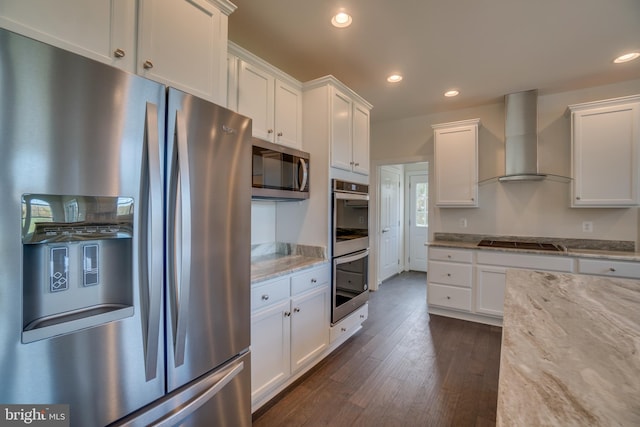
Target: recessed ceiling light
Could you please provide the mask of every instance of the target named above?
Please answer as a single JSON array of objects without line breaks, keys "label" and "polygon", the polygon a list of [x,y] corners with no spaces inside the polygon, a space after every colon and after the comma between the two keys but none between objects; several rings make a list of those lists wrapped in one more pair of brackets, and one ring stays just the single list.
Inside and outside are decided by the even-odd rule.
[{"label": "recessed ceiling light", "polygon": [[397,74],[393,74],[387,77],[387,81],[391,83],[395,83],[400,82],[403,78],[401,75]]},{"label": "recessed ceiling light", "polygon": [[352,22],[352,17],[348,14],[345,12],[340,12],[338,13],[332,17],[331,21],[332,25],[338,28],[344,28],[350,26]]},{"label": "recessed ceiling light", "polygon": [[623,63],[631,61],[636,59],[640,57],[640,52],[632,52],[620,56],[616,58],[613,62],[616,63]]},{"label": "recessed ceiling light", "polygon": [[444,93],[445,98],[446,97],[454,97],[458,95],[459,93],[459,91],[457,90],[450,90]]}]

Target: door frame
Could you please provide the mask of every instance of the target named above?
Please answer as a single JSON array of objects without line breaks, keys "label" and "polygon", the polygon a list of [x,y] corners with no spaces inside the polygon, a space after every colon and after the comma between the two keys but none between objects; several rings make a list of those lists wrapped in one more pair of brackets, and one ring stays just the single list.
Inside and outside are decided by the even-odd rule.
[{"label": "door frame", "polygon": [[[428,155],[423,155],[385,159],[371,160],[370,177],[369,181],[371,186],[370,191],[370,230],[379,230],[379,204],[381,187],[380,176],[380,168],[384,166],[422,162],[428,162],[433,165],[433,154]],[[372,291],[376,291],[379,287],[380,283],[378,278],[379,241],[377,233],[371,233],[370,238],[370,251],[371,249],[369,268],[369,286]],[[433,180],[432,173],[433,168],[429,169],[429,190],[431,194]],[[430,198],[428,213],[431,219],[433,214],[432,198]],[[432,232],[430,227],[428,239],[431,240]]]}]

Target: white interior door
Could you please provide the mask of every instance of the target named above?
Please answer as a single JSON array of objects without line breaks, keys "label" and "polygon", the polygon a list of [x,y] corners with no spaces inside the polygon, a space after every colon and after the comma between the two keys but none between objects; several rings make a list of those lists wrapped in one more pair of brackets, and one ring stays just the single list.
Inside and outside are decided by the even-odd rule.
[{"label": "white interior door", "polygon": [[380,230],[378,230],[380,246],[379,251],[379,267],[378,278],[380,282],[398,273],[400,256],[399,251],[400,206],[399,203],[400,199],[399,195],[400,189],[400,172],[382,167],[380,177]]},{"label": "white interior door", "polygon": [[408,229],[409,253],[409,270],[416,271],[427,271],[427,248],[424,244],[427,242],[428,230],[428,174],[420,174],[418,175],[410,175],[409,180],[409,225]]}]

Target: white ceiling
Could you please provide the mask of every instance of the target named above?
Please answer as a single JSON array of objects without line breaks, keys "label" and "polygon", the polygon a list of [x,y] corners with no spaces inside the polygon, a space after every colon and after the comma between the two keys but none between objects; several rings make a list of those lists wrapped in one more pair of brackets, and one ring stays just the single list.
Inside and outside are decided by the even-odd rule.
[{"label": "white ceiling", "polygon": [[[545,94],[640,78],[640,60],[620,65],[611,63],[615,57],[627,51],[640,51],[640,0],[273,0],[231,0],[239,8],[229,16],[229,39],[303,82],[329,74],[333,75],[374,105],[371,121],[387,120],[500,101],[505,94],[534,88]],[[342,8],[353,16],[352,27],[337,30],[330,25],[330,17]],[[404,80],[394,85],[386,82],[386,76],[394,72],[402,73]],[[445,98],[442,93],[451,88],[457,88],[461,94],[455,98]]]}]

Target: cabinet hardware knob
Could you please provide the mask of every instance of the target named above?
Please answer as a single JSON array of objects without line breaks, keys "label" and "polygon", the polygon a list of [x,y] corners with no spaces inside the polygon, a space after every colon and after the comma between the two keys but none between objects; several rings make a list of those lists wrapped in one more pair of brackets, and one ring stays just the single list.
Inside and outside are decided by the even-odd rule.
[{"label": "cabinet hardware knob", "polygon": [[264,301],[267,301],[269,299],[269,295],[267,294],[263,294],[265,295],[262,295],[261,299]]},{"label": "cabinet hardware knob", "polygon": [[121,58],[125,57],[125,51],[123,49],[119,48],[117,48],[114,52],[114,56],[117,58]]},{"label": "cabinet hardware knob", "polygon": [[452,257],[453,256],[449,254],[448,256],[447,254],[447,258],[451,259]]},{"label": "cabinet hardware knob", "polygon": [[362,313],[360,316],[361,319],[364,319],[365,317]]},{"label": "cabinet hardware knob", "polygon": [[445,297],[449,300],[452,298],[449,296]]},{"label": "cabinet hardware knob", "polygon": [[285,313],[284,311],[284,315],[285,317],[289,317],[291,316],[291,312],[287,311]]},{"label": "cabinet hardware knob", "polygon": [[313,284],[317,283],[317,279],[313,278],[311,279],[311,283],[315,283]]},{"label": "cabinet hardware knob", "polygon": [[447,277],[451,277],[451,273],[447,273]]},{"label": "cabinet hardware knob", "polygon": [[294,312],[296,313],[299,313],[300,312],[300,308],[296,308],[298,307],[294,308]]},{"label": "cabinet hardware knob", "polygon": [[471,197],[471,201],[474,201],[476,199],[472,198]]},{"label": "cabinet hardware knob", "polygon": [[153,68],[153,64],[151,60],[145,60],[143,64],[143,68],[148,70]]},{"label": "cabinet hardware knob", "polygon": [[267,132],[268,134],[272,134],[274,132],[273,129],[268,129]]},{"label": "cabinet hardware knob", "polygon": [[617,270],[615,268],[611,267],[609,269],[610,272],[614,272]]},{"label": "cabinet hardware knob", "polygon": [[283,136],[283,132],[278,132],[277,135],[278,137],[282,137]]},{"label": "cabinet hardware knob", "polygon": [[348,330],[346,328],[342,327],[341,330],[341,332],[345,332]]},{"label": "cabinet hardware knob", "polygon": [[350,165],[354,165],[354,162],[352,161],[351,160]]},{"label": "cabinet hardware knob", "polygon": [[578,196],[576,196],[576,200],[580,200],[581,198]]},{"label": "cabinet hardware knob", "polygon": [[359,162],[358,164],[357,162],[353,165],[357,167],[358,165],[359,167]]}]

